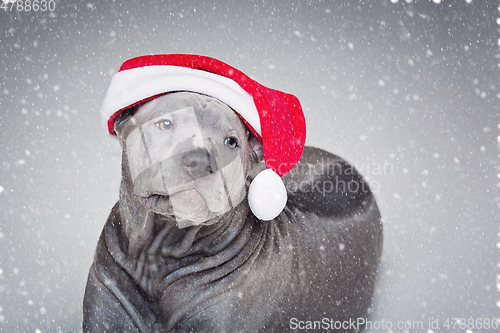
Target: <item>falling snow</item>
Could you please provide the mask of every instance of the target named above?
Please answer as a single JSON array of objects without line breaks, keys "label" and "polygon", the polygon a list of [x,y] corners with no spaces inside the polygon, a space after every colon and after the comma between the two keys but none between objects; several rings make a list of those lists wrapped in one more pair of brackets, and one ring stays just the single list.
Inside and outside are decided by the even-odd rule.
[{"label": "falling snow", "polygon": [[[0,59],[2,66],[0,128],[0,332],[78,332],[81,328],[81,301],[95,245],[110,209],[117,200],[120,181],[120,150],[117,141],[104,136],[98,112],[107,85],[123,60],[137,55],[157,53],[197,53],[214,56],[240,69],[263,84],[298,95],[307,118],[308,144],[329,150],[364,168],[362,173],[374,191],[384,224],[384,253],[370,317],[374,320],[427,320],[439,317],[494,318],[500,307],[500,232],[498,224],[500,205],[500,131],[499,114],[500,86],[497,73],[500,66],[500,2],[479,0],[431,1],[397,0],[354,3],[350,0],[330,1],[243,1],[238,3],[215,1],[190,2],[182,0],[165,2],[58,2],[54,12],[0,12]],[[341,243],[338,250],[348,254],[352,245]]]}]

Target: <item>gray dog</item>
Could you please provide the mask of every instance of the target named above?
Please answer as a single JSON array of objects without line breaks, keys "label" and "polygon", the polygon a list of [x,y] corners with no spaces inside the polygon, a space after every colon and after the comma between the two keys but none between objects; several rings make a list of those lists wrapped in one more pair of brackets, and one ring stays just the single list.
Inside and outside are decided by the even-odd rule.
[{"label": "gray dog", "polygon": [[283,179],[288,193],[288,202],[281,215],[269,221],[258,220],[250,211],[246,199],[249,181],[262,167],[262,146],[232,109],[216,99],[196,93],[178,92],[163,95],[126,111],[115,120],[115,130],[122,148],[122,178],[119,201],[112,210],[98,243],[93,265],[90,270],[84,301],[84,332],[170,332],[179,331],[226,332],[249,331],[277,332],[309,328],[352,333],[362,328],[358,320],[365,318],[372,299],[376,274],[382,251],[382,227],[375,199],[361,176],[344,160],[323,150],[306,147],[298,164]]}]

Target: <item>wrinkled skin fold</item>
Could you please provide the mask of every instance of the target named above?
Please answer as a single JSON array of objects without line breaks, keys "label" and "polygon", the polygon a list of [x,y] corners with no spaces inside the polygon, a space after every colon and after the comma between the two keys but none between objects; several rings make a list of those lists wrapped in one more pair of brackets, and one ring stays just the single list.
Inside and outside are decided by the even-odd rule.
[{"label": "wrinkled skin fold", "polygon": [[[118,131],[123,150],[122,179],[119,202],[112,209],[97,245],[94,261],[90,269],[84,301],[84,332],[176,332],[181,331],[210,332],[273,332],[290,331],[290,319],[321,320],[327,318],[339,321],[366,317],[372,299],[376,274],[382,251],[382,225],[375,200],[367,184],[354,168],[340,158],[320,149],[306,147],[299,163],[283,179],[288,191],[288,204],[276,219],[266,222],[257,220],[250,211],[245,197],[249,179],[262,166],[259,162],[260,147],[248,134],[240,120],[222,111],[223,106],[207,97],[189,93],[177,93],[153,104],[144,104],[135,115],[145,115],[166,105],[173,111],[191,107],[198,124],[210,124],[210,113],[224,129],[210,125],[200,127],[200,144],[187,147],[184,139],[175,141],[178,149],[162,155],[167,162],[142,180],[140,174],[148,167],[129,164],[126,135],[157,116],[150,115],[134,124],[128,119]],[[225,181],[238,186],[226,186],[220,198],[235,198],[221,207],[222,213],[209,214],[212,204],[193,206],[196,200],[205,201],[205,194],[181,197],[173,210],[170,196],[165,189],[175,187],[162,184],[169,177],[183,179],[188,174],[194,179],[203,179],[197,171],[187,170],[192,161],[175,163],[175,157],[194,150],[205,148],[216,165],[195,153],[195,161],[205,161],[209,171],[220,170],[237,160],[240,165],[227,169],[235,174],[209,178],[196,185],[218,191]],[[183,214],[182,204],[199,209],[199,221],[182,227],[176,212]],[[220,144],[233,129],[239,141],[239,148]],[[160,192],[162,202],[150,203],[141,196]],[[158,176],[174,172],[178,175]]]}]

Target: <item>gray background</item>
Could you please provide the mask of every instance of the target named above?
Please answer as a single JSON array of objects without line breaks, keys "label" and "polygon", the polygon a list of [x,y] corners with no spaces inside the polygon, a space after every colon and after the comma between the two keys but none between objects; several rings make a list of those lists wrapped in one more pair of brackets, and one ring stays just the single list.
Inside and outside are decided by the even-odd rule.
[{"label": "gray background", "polygon": [[491,318],[500,316],[499,182],[500,22],[499,1],[460,0],[304,1],[183,1],[57,1],[54,12],[0,12],[0,324],[0,332],[67,332],[80,330],[81,306],[87,274],[100,231],[113,204],[118,198],[120,149],[117,141],[106,136],[97,113],[112,75],[127,58],[150,53],[195,53],[215,57],[237,67],[264,85],[298,95],[307,118],[308,144],[322,147],[354,163],[372,184],[383,216],[385,233],[384,249],[371,316],[372,321],[420,320],[426,322],[439,318],[441,325],[448,317]]}]

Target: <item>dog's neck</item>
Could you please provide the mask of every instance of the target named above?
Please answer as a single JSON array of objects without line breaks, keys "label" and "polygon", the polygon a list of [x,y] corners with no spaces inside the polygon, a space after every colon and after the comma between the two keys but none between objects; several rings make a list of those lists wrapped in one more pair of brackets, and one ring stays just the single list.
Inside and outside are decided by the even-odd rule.
[{"label": "dog's neck", "polygon": [[[260,239],[258,235],[265,233],[263,229],[251,213],[246,199],[227,213],[201,225],[179,229],[175,217],[156,214],[150,211],[134,196],[133,186],[125,158],[122,167],[122,178],[119,203],[113,208],[112,220],[107,222],[106,233],[106,242],[110,253],[118,264],[125,270],[151,299],[158,299],[169,283],[182,276],[189,273],[189,266],[195,265],[206,267],[201,269],[209,269],[209,267],[222,265],[231,260],[235,253],[240,253],[243,247],[251,246]],[[232,265],[226,265],[230,271]]]},{"label": "dog's neck", "polygon": [[[106,239],[110,253],[115,259],[132,277],[148,296],[155,298],[159,297],[162,292],[158,288],[163,280],[174,271],[195,263],[204,258],[218,255],[224,261],[224,250],[241,234],[241,230],[246,222],[249,211],[248,203],[244,200],[241,204],[222,216],[210,221],[209,225],[192,226],[187,228],[179,229],[174,218],[162,216],[133,207],[135,214],[131,214],[130,204],[121,202],[114,208],[117,222],[112,227],[108,226]],[[143,211],[143,216],[136,214]],[[138,220],[130,220],[134,218]]]}]

